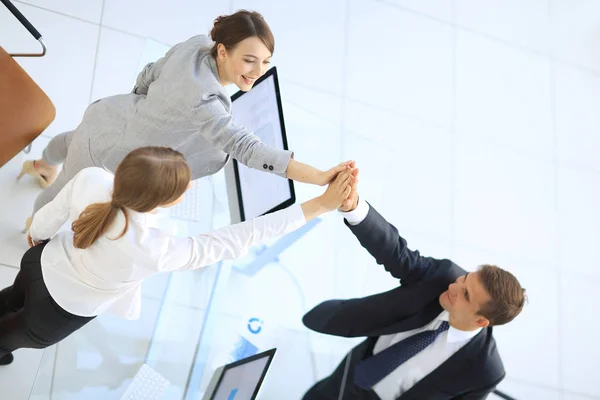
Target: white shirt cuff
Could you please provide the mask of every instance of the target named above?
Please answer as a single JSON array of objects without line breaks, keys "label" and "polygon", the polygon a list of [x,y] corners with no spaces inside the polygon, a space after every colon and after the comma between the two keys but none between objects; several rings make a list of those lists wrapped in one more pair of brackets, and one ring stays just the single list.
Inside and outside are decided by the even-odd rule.
[{"label": "white shirt cuff", "polygon": [[370,208],[368,203],[364,199],[359,199],[357,206],[353,211],[345,212],[340,212],[341,215],[347,220],[350,225],[354,226],[360,224],[367,216]]}]

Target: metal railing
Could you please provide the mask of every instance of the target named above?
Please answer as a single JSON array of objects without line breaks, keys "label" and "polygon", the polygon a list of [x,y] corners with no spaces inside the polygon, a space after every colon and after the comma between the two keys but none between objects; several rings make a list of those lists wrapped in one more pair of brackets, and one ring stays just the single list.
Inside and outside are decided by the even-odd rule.
[{"label": "metal railing", "polygon": [[16,7],[10,0],[0,0],[4,5],[19,21],[42,46],[42,53],[24,53],[8,54],[14,57],[43,57],[46,53],[46,45],[40,33],[29,21]]}]

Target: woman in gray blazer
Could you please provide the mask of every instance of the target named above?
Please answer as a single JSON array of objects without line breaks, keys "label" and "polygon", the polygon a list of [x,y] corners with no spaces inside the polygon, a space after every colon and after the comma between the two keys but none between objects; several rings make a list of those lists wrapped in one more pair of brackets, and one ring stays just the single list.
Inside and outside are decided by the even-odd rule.
[{"label": "woman in gray blazer", "polygon": [[[167,146],[183,153],[192,170],[192,180],[213,174],[223,168],[230,156],[247,166],[301,182],[322,185],[329,183],[349,162],[342,163],[325,172],[294,160],[292,152],[274,149],[263,143],[248,130],[232,122],[231,101],[224,87],[233,83],[242,91],[249,91],[256,80],[267,71],[274,48],[274,39],[270,28],[259,13],[241,10],[231,15],[217,17],[209,36],[199,35],[175,46],[156,62],[148,64],[139,75],[133,93],[113,96],[96,101],[87,108],[82,121],[76,130],[61,134],[53,138],[45,148],[41,160],[29,160],[24,163],[20,177],[26,173],[34,176],[45,190],[36,198],[33,213],[52,200],[66,183],[84,168],[95,166],[106,168],[114,172],[117,165],[131,150],[146,146]],[[58,164],[64,164],[61,172],[57,174]]]}]

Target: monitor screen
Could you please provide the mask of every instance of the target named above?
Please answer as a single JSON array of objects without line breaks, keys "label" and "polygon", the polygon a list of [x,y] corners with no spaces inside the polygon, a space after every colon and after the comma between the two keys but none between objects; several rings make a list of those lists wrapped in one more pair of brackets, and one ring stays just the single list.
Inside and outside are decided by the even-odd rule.
[{"label": "monitor screen", "polygon": [[[274,66],[262,76],[248,92],[238,92],[232,96],[232,113],[234,123],[243,126],[254,133],[262,142],[274,148],[288,150],[276,69]],[[234,160],[233,165],[237,191],[237,198],[240,220],[243,221],[287,207],[295,202],[295,195],[292,181],[264,171],[249,168]]]}]

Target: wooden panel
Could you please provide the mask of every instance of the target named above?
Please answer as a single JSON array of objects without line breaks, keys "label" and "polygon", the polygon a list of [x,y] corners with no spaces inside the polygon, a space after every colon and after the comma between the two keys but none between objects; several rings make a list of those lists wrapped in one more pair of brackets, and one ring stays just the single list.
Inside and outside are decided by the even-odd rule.
[{"label": "wooden panel", "polygon": [[48,97],[21,67],[4,49],[0,46],[0,167],[5,164],[41,134],[54,119],[56,112],[54,106]]}]

